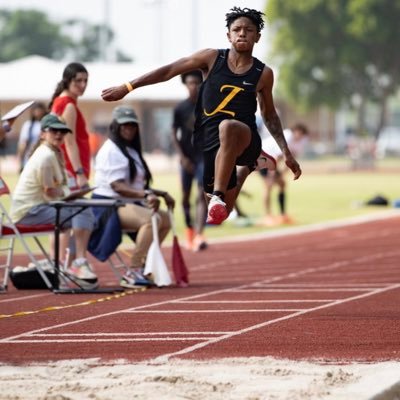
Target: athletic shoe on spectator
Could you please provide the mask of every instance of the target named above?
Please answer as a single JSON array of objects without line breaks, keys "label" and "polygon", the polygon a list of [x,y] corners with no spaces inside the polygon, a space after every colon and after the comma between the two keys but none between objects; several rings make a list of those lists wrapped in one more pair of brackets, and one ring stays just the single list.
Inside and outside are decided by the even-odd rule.
[{"label": "athletic shoe on spectator", "polygon": [[92,268],[88,261],[84,258],[80,258],[74,260],[71,265],[67,270],[66,272],[74,277],[79,278],[77,279],[87,280],[88,282],[93,281],[97,281],[97,275],[94,273]]},{"label": "athletic shoe on spectator", "polygon": [[71,280],[80,286],[85,289],[94,289],[98,287],[98,282],[97,275],[94,273],[92,268],[87,259],[83,258],[79,258],[74,260],[71,265],[71,266],[66,269],[66,274],[70,276]]},{"label": "athletic shoe on spectator", "polygon": [[153,282],[145,277],[140,269],[131,269],[121,278],[120,283],[121,286],[127,288],[134,288],[148,286],[153,286]]}]

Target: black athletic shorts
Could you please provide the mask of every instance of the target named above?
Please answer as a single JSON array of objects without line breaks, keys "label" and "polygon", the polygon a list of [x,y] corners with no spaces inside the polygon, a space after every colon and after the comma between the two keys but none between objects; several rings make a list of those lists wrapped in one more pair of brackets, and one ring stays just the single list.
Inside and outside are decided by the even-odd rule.
[{"label": "black athletic shorts", "polygon": [[[248,166],[251,171],[255,168],[257,158],[258,158],[261,152],[261,139],[258,132],[253,132],[251,142],[241,155],[236,159],[236,165],[243,166]],[[203,183],[204,191],[208,193],[212,193],[214,189],[215,163],[216,155],[219,147],[214,147],[216,148],[204,152],[204,168]],[[227,190],[232,189],[237,186],[237,178],[236,167],[235,167],[230,177]]]}]

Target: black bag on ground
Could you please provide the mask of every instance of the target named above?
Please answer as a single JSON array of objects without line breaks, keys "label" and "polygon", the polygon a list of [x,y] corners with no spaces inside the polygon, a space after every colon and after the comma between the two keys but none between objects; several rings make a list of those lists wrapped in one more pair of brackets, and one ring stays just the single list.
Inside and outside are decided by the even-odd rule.
[{"label": "black bag on ground", "polygon": [[366,202],[366,205],[372,205],[383,206],[387,206],[389,203],[388,199],[381,195],[376,195],[376,196],[372,198]]},{"label": "black bag on ground", "polygon": [[[15,287],[15,288],[20,289],[48,289],[43,279],[39,273],[36,268],[14,268],[10,273],[10,279]],[[52,285],[55,285],[56,276],[54,271],[49,271],[47,270],[43,272],[47,277]]]}]

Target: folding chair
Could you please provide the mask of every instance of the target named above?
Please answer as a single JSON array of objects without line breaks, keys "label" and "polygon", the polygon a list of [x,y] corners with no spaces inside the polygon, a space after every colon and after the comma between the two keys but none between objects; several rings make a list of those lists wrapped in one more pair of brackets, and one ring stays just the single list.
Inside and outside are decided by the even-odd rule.
[{"label": "folding chair", "polygon": [[[55,272],[57,277],[53,286],[53,292],[56,293],[74,294],[83,293],[112,293],[124,290],[120,288],[86,288],[80,285],[77,280],[67,274],[60,268],[59,255],[59,243],[61,231],[65,222],[89,207],[93,208],[102,207],[117,208],[123,205],[121,201],[113,199],[82,199],[73,199],[70,201],[62,200],[50,201],[49,205],[55,208],[56,212],[54,228],[54,235],[55,239],[54,248],[54,264]],[[71,207],[76,209],[75,213],[65,219],[61,219],[61,209],[64,207]],[[66,285],[65,287],[60,287],[58,278],[63,278]],[[69,287],[68,283],[73,283],[77,287]]]},{"label": "folding chair", "polygon": [[122,255],[120,250],[116,249],[114,253],[107,259],[109,266],[110,264],[111,269],[118,281],[122,278],[125,273],[129,270],[129,266],[126,263]]},{"label": "folding chair", "polygon": [[[46,275],[36,257],[30,248],[28,243],[27,238],[33,238],[36,244],[44,256],[50,263],[54,264],[48,253],[43,246],[39,239],[40,236],[48,236],[54,233],[54,224],[46,224],[31,226],[13,223],[3,202],[6,195],[10,197],[10,192],[8,187],[3,178],[0,177],[0,238],[1,244],[0,251],[6,252],[6,262],[0,264],[0,272],[3,271],[0,277],[0,292],[6,292],[7,290],[10,271],[13,262],[15,241],[18,239],[30,261],[35,265],[38,272],[49,290],[53,289],[52,284]],[[8,241],[8,244],[3,246],[3,241]]]},{"label": "folding chair", "polygon": [[[118,281],[122,278],[125,273],[129,271],[129,266],[124,259],[124,258],[121,253],[122,252],[121,250],[117,248],[114,252],[108,259],[107,261],[111,268],[114,274]],[[131,232],[123,230],[122,233],[128,235],[132,242],[135,242],[137,232]]]}]

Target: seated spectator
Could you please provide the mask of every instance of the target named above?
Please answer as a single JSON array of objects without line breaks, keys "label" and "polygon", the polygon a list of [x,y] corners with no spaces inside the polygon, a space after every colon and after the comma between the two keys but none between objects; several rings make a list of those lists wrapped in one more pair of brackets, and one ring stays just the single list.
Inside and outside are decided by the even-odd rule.
[{"label": "seated spectator", "polygon": [[[55,223],[56,209],[48,204],[50,200],[59,200],[70,192],[67,183],[67,177],[62,153],[60,149],[65,135],[71,132],[70,128],[55,114],[47,114],[41,121],[41,136],[37,146],[28,160],[19,178],[12,196],[11,215],[13,222],[27,225],[44,224]],[[63,227],[67,229],[72,228],[75,237],[76,257],[66,272],[72,276],[81,287],[92,288],[97,287],[97,278],[86,258],[87,246],[90,235],[94,225],[94,217],[91,209],[86,209],[65,222]],[[63,207],[60,214],[61,220],[67,219],[77,212],[75,208]]]},{"label": "seated spectator", "polygon": [[160,243],[164,240],[170,229],[170,223],[167,211],[159,210],[160,202],[159,198],[163,198],[168,208],[174,208],[175,200],[166,192],[149,187],[152,177],[150,170],[142,155],[140,134],[138,117],[131,107],[119,106],[113,110],[109,136],[98,152],[95,159],[95,178],[93,198],[131,198],[132,201],[117,210],[97,207],[93,209],[98,224],[90,239],[89,250],[98,260],[105,261],[112,254],[121,242],[122,230],[135,233],[135,243],[130,262],[130,270],[122,278],[120,283],[122,287],[133,288],[139,285],[149,286],[153,283],[142,275],[147,254],[153,239],[151,217],[154,212],[158,213],[158,232]]}]

